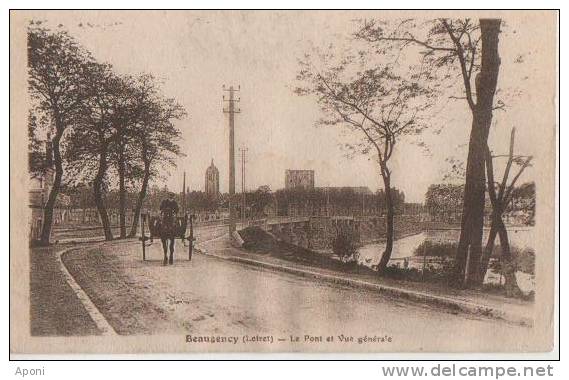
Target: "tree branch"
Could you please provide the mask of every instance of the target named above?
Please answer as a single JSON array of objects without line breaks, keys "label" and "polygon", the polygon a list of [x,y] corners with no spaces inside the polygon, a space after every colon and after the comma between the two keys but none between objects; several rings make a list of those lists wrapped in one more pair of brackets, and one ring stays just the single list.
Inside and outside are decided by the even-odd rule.
[{"label": "tree branch", "polygon": [[512,128],[510,139],[510,145],[509,150],[508,159],[500,187],[498,196],[499,200],[503,203],[504,198],[504,194],[506,190],[506,186],[509,174],[513,161],[513,154],[515,138],[515,128]]},{"label": "tree branch", "polygon": [[469,71],[467,71],[463,47],[459,39],[457,38],[445,19],[441,19],[441,22],[447,31],[451,39],[456,47],[456,51],[459,61],[464,82],[467,101],[471,110],[475,109],[476,105],[473,100],[470,80],[471,80],[470,76]]}]

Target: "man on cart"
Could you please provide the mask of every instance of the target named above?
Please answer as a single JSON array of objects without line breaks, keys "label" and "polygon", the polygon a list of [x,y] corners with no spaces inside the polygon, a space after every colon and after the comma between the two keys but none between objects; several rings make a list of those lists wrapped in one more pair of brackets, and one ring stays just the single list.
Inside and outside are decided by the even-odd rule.
[{"label": "man on cart", "polygon": [[175,215],[179,212],[179,208],[178,204],[174,198],[174,194],[171,192],[169,192],[167,198],[161,201],[160,208],[161,217],[164,217],[166,215]]}]

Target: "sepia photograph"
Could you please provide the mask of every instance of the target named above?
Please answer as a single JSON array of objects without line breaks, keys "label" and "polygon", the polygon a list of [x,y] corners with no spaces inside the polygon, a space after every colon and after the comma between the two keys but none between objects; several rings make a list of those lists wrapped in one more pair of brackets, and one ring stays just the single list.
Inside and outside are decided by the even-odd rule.
[{"label": "sepia photograph", "polygon": [[556,150],[558,135],[558,12],[551,10],[468,11],[370,10],[10,10],[10,354],[333,353],[545,353],[554,350],[556,275]]}]

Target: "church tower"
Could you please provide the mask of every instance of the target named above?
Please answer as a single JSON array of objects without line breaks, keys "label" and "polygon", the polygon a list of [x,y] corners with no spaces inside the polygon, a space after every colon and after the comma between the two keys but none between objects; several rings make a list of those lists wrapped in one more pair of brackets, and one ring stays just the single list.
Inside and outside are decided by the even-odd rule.
[{"label": "church tower", "polygon": [[212,158],[210,166],[206,169],[205,178],[205,190],[206,194],[212,196],[217,197],[219,194],[219,172],[216,166],[215,166]]}]

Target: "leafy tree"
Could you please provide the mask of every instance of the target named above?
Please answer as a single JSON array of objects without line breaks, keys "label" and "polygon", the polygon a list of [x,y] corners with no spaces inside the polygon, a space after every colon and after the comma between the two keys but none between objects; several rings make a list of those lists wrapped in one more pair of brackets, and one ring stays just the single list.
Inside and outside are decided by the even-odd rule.
[{"label": "leafy tree", "polygon": [[[381,189],[374,193],[357,192],[354,188],[348,187],[330,187],[326,188],[317,188],[310,190],[300,188],[298,189],[281,189],[274,192],[273,197],[279,215],[288,215],[289,207],[302,205],[305,214],[311,214],[317,210],[326,211],[328,215],[360,215],[362,211],[362,205],[373,213],[378,215],[383,213],[385,209],[385,191]],[[395,210],[400,210],[405,202],[405,196],[403,192],[395,187],[391,189],[392,198]]]},{"label": "leafy tree", "polygon": [[169,167],[175,166],[175,158],[182,155],[178,142],[181,136],[180,130],[176,128],[173,122],[186,116],[186,110],[172,98],[165,98],[159,94],[152,76],[143,76],[138,79],[138,92],[145,105],[139,117],[132,143],[136,146],[139,162],[142,162],[142,175],[139,193],[134,212],[133,222],[129,236],[132,237],[136,235],[141,210],[148,190],[148,186],[151,179],[163,176],[165,170]]},{"label": "leafy tree", "polygon": [[143,163],[140,159],[143,147],[140,142],[141,134],[148,133],[148,111],[156,109],[154,102],[157,94],[156,86],[153,76],[145,74],[137,77],[129,76],[122,76],[122,90],[119,94],[121,99],[120,106],[114,111],[117,122],[117,138],[110,148],[110,161],[116,170],[119,190],[119,205],[118,203],[120,236],[122,238],[126,237],[126,225],[127,191],[140,181],[144,181],[145,172]]},{"label": "leafy tree", "polygon": [[513,188],[511,195],[511,201],[506,210],[514,212],[518,211],[526,214],[524,223],[531,226],[535,224],[536,191],[534,182],[529,182]]},{"label": "leafy tree", "polygon": [[45,170],[46,162],[45,152],[42,150],[43,146],[42,141],[38,138],[37,133],[41,127],[37,115],[34,111],[30,110],[28,114],[28,167],[31,174],[34,175],[42,174]]},{"label": "leafy tree", "polygon": [[186,195],[187,199],[186,203],[189,209],[196,211],[208,211],[212,212],[217,210],[220,206],[221,203],[219,198],[212,196],[202,191],[193,191]]},{"label": "leafy tree", "polygon": [[[28,48],[28,87],[33,105],[33,111],[39,113],[49,124],[49,129],[55,132],[51,136],[51,144],[53,153],[54,181],[47,200],[44,206],[44,213],[40,244],[49,244],[53,219],[53,211],[62,182],[64,173],[62,153],[62,143],[64,139],[65,132],[76,125],[76,120],[82,106],[82,102],[85,96],[83,84],[84,74],[83,70],[85,63],[91,61],[90,54],[78,45],[74,39],[63,31],[53,32],[40,26],[42,24],[32,22],[28,30],[27,40]],[[38,129],[37,118],[32,117],[29,124],[31,128]]]},{"label": "leafy tree", "polygon": [[135,150],[131,141],[135,132],[135,126],[137,122],[137,117],[141,107],[135,94],[134,84],[132,83],[131,78],[127,76],[122,78],[122,90],[119,95],[121,98],[121,104],[115,111],[115,118],[118,119],[117,126],[117,137],[115,143],[111,145],[109,154],[111,163],[115,168],[118,176],[119,198],[118,206],[119,214],[119,230],[120,238],[126,238],[126,214],[127,180],[135,178],[142,171],[134,158]]},{"label": "leafy tree", "polygon": [[80,183],[72,187],[68,187],[66,194],[70,196],[70,203],[71,208],[83,210],[82,221],[84,223],[86,223],[86,213],[87,209],[95,207],[95,204],[92,192],[89,185],[84,183]]},{"label": "leafy tree", "polygon": [[[166,174],[163,169],[174,164],[174,157],[181,154],[177,143],[181,132],[173,125],[173,121],[186,115],[184,109],[172,99],[164,98],[160,93],[155,80],[151,75],[129,76],[117,76],[110,65],[98,63],[65,32],[53,33],[34,24],[28,31],[29,86],[34,104],[28,123],[30,147],[30,170],[41,170],[41,154],[37,131],[41,125],[47,124],[56,131],[51,142],[56,177],[45,208],[44,227],[42,231],[42,243],[48,243],[53,217],[53,209],[58,193],[62,187],[64,168],[68,178],[68,186],[72,188],[88,182],[92,186],[94,203],[100,216],[106,240],[112,240],[112,236],[107,209],[109,203],[119,209],[120,237],[126,237],[125,215],[129,196],[128,190],[140,182],[141,186],[135,206],[135,215],[131,235],[136,234],[137,223],[150,179],[162,177]],[[118,199],[115,205],[115,193],[109,190],[118,183]]]},{"label": "leafy tree", "polygon": [[118,132],[121,124],[121,114],[118,110],[123,104],[125,98],[121,96],[124,89],[124,84],[121,79],[113,73],[110,65],[90,62],[84,65],[84,79],[87,96],[83,104],[80,125],[69,135],[69,144],[67,154],[70,169],[72,169],[78,178],[88,178],[92,184],[94,198],[101,221],[106,241],[113,238],[104,197],[110,185],[108,174],[109,162],[109,156],[112,144],[116,142],[121,136]]},{"label": "leafy tree", "polygon": [[250,207],[253,216],[257,216],[262,217],[264,216],[265,207],[270,204],[273,200],[273,196],[269,187],[267,186],[263,186],[255,191],[249,192],[246,193],[246,203],[247,207]]},{"label": "leafy tree", "polygon": [[430,215],[434,217],[438,220],[449,221],[449,222],[454,221],[461,207],[463,201],[464,189],[464,185],[446,184],[432,184],[429,187],[425,196],[425,206]]}]

